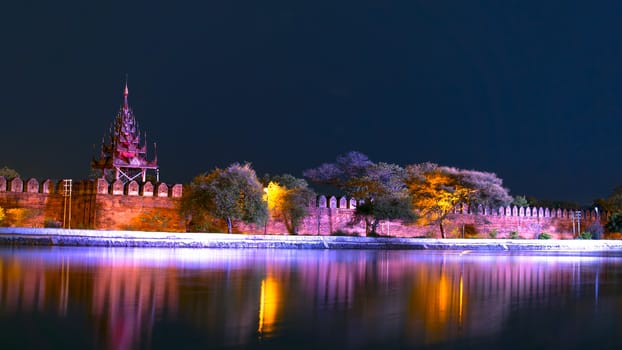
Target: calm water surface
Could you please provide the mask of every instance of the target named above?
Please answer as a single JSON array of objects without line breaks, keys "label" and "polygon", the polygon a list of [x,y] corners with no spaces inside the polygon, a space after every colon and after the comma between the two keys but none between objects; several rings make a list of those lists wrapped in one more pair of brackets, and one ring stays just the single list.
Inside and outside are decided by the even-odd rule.
[{"label": "calm water surface", "polygon": [[622,348],[622,257],[597,256],[514,255],[466,252],[276,250],[257,250],[56,248],[0,248],[0,340],[2,349],[182,349],[187,348],[372,349],[545,349]]}]

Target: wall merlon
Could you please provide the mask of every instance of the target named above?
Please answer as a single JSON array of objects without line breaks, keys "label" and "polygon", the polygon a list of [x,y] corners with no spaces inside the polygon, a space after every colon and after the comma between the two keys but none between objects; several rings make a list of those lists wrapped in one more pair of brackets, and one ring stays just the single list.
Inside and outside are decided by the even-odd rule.
[{"label": "wall merlon", "polygon": [[9,181],[9,192],[23,192],[23,181],[20,179],[22,178],[15,178]]},{"label": "wall merlon", "polygon": [[[126,184],[119,180],[111,184],[102,178],[92,180],[72,181],[72,194],[107,194],[119,196],[141,196],[150,197],[154,196],[161,197],[181,198],[183,193],[183,184],[168,185],[165,183],[159,183],[156,185],[149,181],[142,183],[136,181],[132,181]],[[4,192],[54,194],[64,194],[65,188],[65,180],[60,180],[55,183],[49,178],[41,182],[35,178],[29,178],[26,182],[20,178],[15,178],[8,180],[4,177],[0,175],[0,192]]]},{"label": "wall merlon", "polygon": [[152,182],[148,181],[141,186],[141,195],[145,197],[153,197],[154,191],[154,187]]},{"label": "wall merlon", "polygon": [[26,192],[31,193],[39,193],[39,183],[36,179],[32,178],[30,178],[26,183]]},{"label": "wall merlon", "polygon": [[164,183],[159,183],[157,186],[157,197],[168,197],[168,186]]},{"label": "wall merlon", "polygon": [[126,184],[124,193],[127,195],[132,196],[138,196],[139,194],[139,184],[134,180],[132,181],[131,181]]},{"label": "wall merlon", "polygon": [[176,184],[170,187],[170,192],[169,196],[173,198],[181,198],[182,196],[183,190],[183,186],[180,184]]},{"label": "wall merlon", "polygon": [[[468,205],[458,204],[451,213],[457,214],[470,215],[493,216],[499,216],[523,218],[562,218],[569,219],[576,218],[576,211],[572,210],[557,208],[531,207],[520,207],[516,206],[498,207],[491,207],[479,205],[476,207],[469,207]],[[343,196],[338,199],[334,196],[327,197],[324,195],[320,195],[311,201],[310,206],[315,208],[344,209],[349,209],[354,210],[359,202],[354,198],[348,198]],[[593,210],[580,210],[581,220],[596,220],[600,216]],[[602,213],[604,216],[608,213]]]},{"label": "wall merlon", "polygon": [[354,198],[350,198],[349,203],[349,209],[355,209],[357,206],[357,200]]},{"label": "wall merlon", "polygon": [[53,182],[49,179],[45,179],[41,184],[41,193],[48,194],[53,193],[54,191],[54,186]]}]

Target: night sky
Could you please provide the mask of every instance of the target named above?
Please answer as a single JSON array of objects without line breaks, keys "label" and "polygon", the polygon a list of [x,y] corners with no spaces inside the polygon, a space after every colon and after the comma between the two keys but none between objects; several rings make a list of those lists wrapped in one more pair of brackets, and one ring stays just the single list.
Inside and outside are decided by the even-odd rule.
[{"label": "night sky", "polygon": [[622,107],[622,1],[457,1],[323,0],[305,1],[243,0],[163,1],[6,1],[0,7],[0,35],[2,39],[0,94],[2,127],[0,164],[17,169],[24,178],[83,179],[90,173],[89,162],[122,103],[122,91],[128,74],[130,104],[150,143],[156,140],[162,181],[187,183],[199,173],[236,162],[251,162],[259,175],[289,173],[302,178],[302,170],[333,160],[340,154],[355,149],[375,160],[405,165],[428,161],[444,165],[495,172],[514,195],[524,195],[589,204],[595,198],[607,196],[622,180],[621,149]]}]

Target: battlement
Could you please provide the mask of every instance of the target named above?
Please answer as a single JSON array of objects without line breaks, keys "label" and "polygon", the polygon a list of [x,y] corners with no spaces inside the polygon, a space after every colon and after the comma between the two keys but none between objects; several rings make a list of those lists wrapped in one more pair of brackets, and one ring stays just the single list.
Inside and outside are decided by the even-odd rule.
[{"label": "battlement", "polygon": [[[579,211],[559,208],[525,207],[511,206],[494,208],[481,206],[473,207],[466,205],[460,205],[452,212],[455,214],[465,214],[489,216],[522,217],[557,218],[565,218],[569,219],[576,218],[578,211],[581,219],[595,219],[600,216],[595,210],[581,210]],[[334,196],[327,197],[323,195],[317,197],[316,203],[312,203],[312,207],[323,208],[342,209],[355,210],[358,202],[355,198],[348,198],[344,196],[338,198]]]},{"label": "battlement", "polygon": [[[183,185],[132,181],[125,184],[121,181],[108,182],[104,179],[73,181],[71,198],[67,196],[64,180],[59,181],[15,178],[10,180],[0,177],[0,206],[7,211],[5,225],[28,227],[41,227],[50,223],[61,223],[65,226],[70,207],[72,227],[104,229],[124,229],[160,231],[185,231],[186,219],[179,211]],[[500,237],[509,237],[512,232],[517,232],[525,238],[534,238],[542,232],[552,233],[556,238],[575,238],[575,230],[579,230],[594,222],[606,222],[609,213],[599,213],[594,210],[579,211],[557,208],[507,206],[496,208],[477,206],[458,205],[445,225],[448,237],[487,236],[493,232]],[[321,195],[311,202],[309,215],[304,218],[299,230],[299,234],[328,235],[337,232],[360,235],[366,231],[365,222],[353,220],[355,209],[360,202],[355,198],[328,196]],[[431,223],[415,225],[383,220],[377,227],[378,233],[385,236],[408,237],[434,237],[439,227]],[[272,219],[264,227],[236,224],[239,232],[257,233],[270,232],[288,232],[283,222]]]},{"label": "battlement", "polygon": [[[180,198],[182,195],[182,184],[167,185],[166,183],[160,183],[154,184],[149,181],[140,184],[136,181],[131,181],[125,184],[119,180],[109,184],[105,179],[100,178],[95,180],[85,180],[74,182],[72,186],[72,194],[106,194],[118,196],[168,197],[173,198]],[[64,194],[64,180],[60,180],[56,184],[48,178],[40,183],[37,179],[31,178],[25,181],[20,178],[15,178],[8,180],[4,177],[0,176],[0,192],[28,193],[57,194]]]}]

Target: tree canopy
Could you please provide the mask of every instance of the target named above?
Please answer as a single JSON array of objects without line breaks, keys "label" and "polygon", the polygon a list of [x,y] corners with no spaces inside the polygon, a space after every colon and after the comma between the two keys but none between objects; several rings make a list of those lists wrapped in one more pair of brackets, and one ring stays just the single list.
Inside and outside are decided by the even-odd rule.
[{"label": "tree canopy", "polygon": [[380,220],[398,220],[409,221],[414,219],[414,215],[405,185],[403,181],[406,174],[405,170],[398,165],[386,163],[374,163],[364,154],[353,151],[337,157],[336,161],[332,163],[325,163],[315,168],[306,170],[303,174],[312,181],[316,183],[335,186],[349,196],[353,197],[359,201],[355,211],[354,222],[364,220],[367,234],[376,234],[376,230]]},{"label": "tree canopy", "polygon": [[613,213],[622,213],[622,186],[617,186],[607,198],[597,200],[597,204],[600,206],[602,210],[607,211]]},{"label": "tree canopy", "polygon": [[11,180],[11,179],[20,177],[20,174],[14,169],[10,168],[6,166],[2,166],[4,167],[0,168],[0,176],[2,176],[6,178],[7,180]]},{"label": "tree canopy", "polygon": [[204,219],[206,215],[223,219],[227,226],[227,232],[232,233],[232,220],[240,220],[247,223],[259,224],[265,222],[267,215],[267,208],[263,198],[263,188],[250,164],[242,165],[235,163],[224,169],[217,168],[208,173],[197,176],[187,187],[182,198],[182,212],[198,220]]},{"label": "tree canopy", "polygon": [[266,188],[264,197],[268,206],[269,212],[272,217],[283,222],[289,233],[296,234],[302,221],[309,214],[309,203],[315,196],[314,191],[309,188],[307,183],[304,179],[300,179],[288,174],[284,174],[278,176],[268,177],[268,184]]},{"label": "tree canopy", "polygon": [[530,204],[526,197],[524,196],[520,196],[520,195],[514,197],[511,203],[511,205],[521,207],[528,207]]},{"label": "tree canopy", "polygon": [[413,202],[413,206],[420,216],[420,220],[427,223],[436,222],[439,226],[442,238],[445,238],[444,221],[451,212],[455,209],[458,204],[493,206],[506,206],[512,199],[507,190],[502,185],[502,181],[493,173],[482,172],[471,170],[464,170],[451,167],[438,166],[432,163],[412,164],[406,168],[407,174],[405,181]]},{"label": "tree canopy", "polygon": [[317,167],[305,170],[302,174],[314,183],[333,186],[344,192],[347,196],[358,198],[366,197],[368,190],[365,186],[366,184],[362,181],[368,173],[370,168],[373,164],[366,155],[356,151],[352,151],[338,156],[335,162],[331,163],[324,163]]}]

